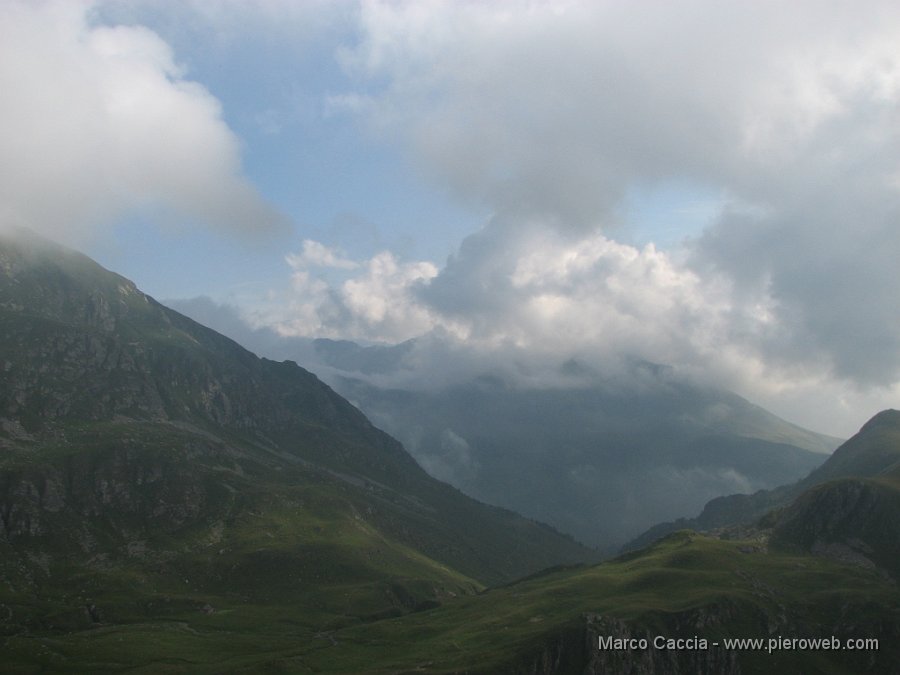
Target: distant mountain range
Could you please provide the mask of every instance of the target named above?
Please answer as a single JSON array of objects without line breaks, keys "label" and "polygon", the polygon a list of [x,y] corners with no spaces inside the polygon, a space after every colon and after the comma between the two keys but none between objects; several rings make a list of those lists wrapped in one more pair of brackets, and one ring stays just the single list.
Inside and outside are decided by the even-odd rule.
[{"label": "distant mountain range", "polygon": [[820,465],[841,441],[790,424],[730,392],[689,382],[670,368],[634,359],[621,362],[610,373],[597,372],[574,359],[560,363],[547,384],[521,383],[498,370],[486,369],[444,381],[433,381],[428,368],[445,357],[452,369],[453,350],[434,345],[434,339],[399,344],[364,346],[348,341],[281,338],[267,330],[251,331],[237,316],[206,300],[173,303],[175,307],[224,330],[230,330],[252,348],[278,358],[293,358],[322,374],[336,390],[353,402],[378,426],[397,438],[429,473],[476,498],[545,522],[609,554],[657,522],[698,512],[709,499],[737,492],[750,493],[795,481]]}]

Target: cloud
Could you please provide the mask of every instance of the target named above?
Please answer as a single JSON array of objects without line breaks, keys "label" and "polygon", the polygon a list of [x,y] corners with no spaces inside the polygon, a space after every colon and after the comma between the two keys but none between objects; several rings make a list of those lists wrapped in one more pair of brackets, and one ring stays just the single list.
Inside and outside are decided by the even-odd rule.
[{"label": "cloud", "polygon": [[[285,257],[291,269],[291,288],[255,305],[249,314],[254,325],[274,327],[283,336],[329,337],[394,342],[421,337],[409,359],[411,378],[423,378],[431,384],[459,381],[484,371],[501,372],[518,381],[533,383],[558,379],[561,364],[570,358],[605,371],[622,357],[665,363],[689,371],[722,373],[732,367],[724,362],[744,363],[752,357],[728,335],[742,310],[733,306],[727,287],[709,284],[651,244],[640,249],[613,241],[599,232],[571,238],[536,221],[527,228],[517,221],[494,220],[464,242],[442,269],[426,261],[401,261],[387,251],[357,262],[320,243],[306,240],[301,252]],[[744,314],[741,319],[755,331],[765,315]]]},{"label": "cloud", "polygon": [[[467,324],[475,337],[504,330],[513,341],[549,339],[549,333],[581,335],[602,345],[619,343],[639,352],[662,348],[655,359],[682,358],[691,350],[718,363],[731,360],[743,378],[829,380],[866,388],[893,386],[900,378],[900,269],[894,255],[900,248],[900,51],[900,7],[890,2],[871,2],[864,13],[847,1],[733,4],[698,0],[686,3],[442,3],[367,3],[360,8],[360,40],[340,55],[345,68],[366,83],[345,96],[376,133],[405,144],[422,169],[462,199],[492,209],[496,222],[462,244],[459,254],[418,295],[431,312]],[[721,212],[678,260],[649,252],[620,253],[611,242],[593,238],[596,231],[615,232],[627,190],[686,182],[725,195]],[[538,242],[537,228],[583,242],[552,260],[523,258],[524,242]],[[567,254],[583,258],[587,273],[561,261]],[[531,283],[522,282],[528,264],[541,272]],[[563,265],[562,278],[552,281],[552,265]]]},{"label": "cloud", "polygon": [[328,337],[396,342],[429,331],[436,324],[428,309],[415,299],[414,290],[438,274],[437,267],[429,262],[404,262],[388,251],[383,251],[366,260],[356,261],[346,258],[343,253],[312,240],[304,240],[302,252],[289,254],[284,258],[292,271],[290,289],[279,293],[273,292],[267,300],[255,303],[258,307],[249,314],[248,320],[256,326],[270,326],[283,336]]},{"label": "cloud", "polygon": [[293,270],[299,270],[309,267],[321,267],[341,269],[354,269],[358,267],[358,263],[348,259],[334,250],[318,242],[311,240],[304,240],[302,252],[298,254],[288,254],[285,259]]},{"label": "cloud", "polygon": [[656,250],[652,244],[641,249],[613,241],[599,232],[573,238],[534,224],[529,227],[497,220],[465,241],[459,252],[430,284],[419,289],[419,298],[439,316],[450,318],[464,328],[468,340],[490,344],[513,344],[526,349],[544,353],[613,355],[625,353],[668,363],[683,362],[689,354],[708,350],[726,314],[730,309],[727,296],[715,287],[705,285],[693,272],[677,265],[666,253]]},{"label": "cloud", "polygon": [[900,217],[900,196],[884,191],[864,197],[852,194],[854,188],[845,181],[832,194],[823,186],[822,193],[796,206],[753,216],[726,214],[695,243],[693,266],[704,274],[718,273],[734,281],[736,293],[747,302],[767,302],[772,314],[771,330],[760,336],[758,347],[772,365],[818,364],[831,375],[853,381],[862,386],[886,386],[897,381],[900,368],[900,272],[891,253],[900,250],[900,234],[895,225]]},{"label": "cloud", "polygon": [[[318,4],[308,12],[269,2],[257,13],[232,2],[190,4],[190,36],[214,25],[232,41],[252,23],[252,34],[277,33],[279,44],[313,39],[301,25],[322,27],[316,40],[344,40],[337,53],[351,87],[328,92],[321,104],[334,125],[348,115],[390,144],[401,144],[423,174],[462,201],[492,214],[481,231],[467,238],[445,265],[403,259],[393,252],[360,259],[312,239],[287,258],[292,287],[243,305],[255,326],[274,326],[281,334],[395,341],[425,335],[411,355],[420,376],[458,377],[497,367],[533,382],[550,381],[566,358],[599,368],[625,353],[680,369],[732,388],[810,426],[844,434],[900,390],[900,280],[898,276],[900,173],[900,51],[900,9],[894,2],[845,2],[739,3],[692,0],[683,3],[553,2],[367,2],[326,11]],[[707,229],[677,250],[616,242],[629,197],[676,190],[685,184],[717,199],[699,218]],[[171,86],[185,82],[176,69],[165,76]]]},{"label": "cloud", "polygon": [[[898,390],[849,385],[825,367],[824,348],[809,344],[791,359],[777,353],[797,329],[779,319],[776,299],[740,288],[730,277],[697,271],[672,254],[648,245],[640,248],[616,242],[600,232],[569,235],[541,222],[495,219],[465,241],[442,269],[426,261],[403,261],[386,251],[366,260],[354,260],[318,242],[306,241],[301,252],[285,257],[291,269],[291,288],[242,304],[244,317],[255,327],[269,326],[282,336],[326,337],[395,343],[417,337],[398,371],[365,376],[377,386],[423,389],[443,388],[491,373],[518,387],[579,387],[599,380],[629,387],[641,386],[628,364],[636,360],[671,365],[680,376],[737,391],[795,421],[838,435],[852,433],[873,410],[891,403]],[[322,370],[324,365],[310,360],[309,367]]]},{"label": "cloud", "polygon": [[32,228],[68,242],[81,240],[121,217],[137,211],[187,221],[237,233],[260,233],[283,224],[283,217],[268,205],[241,173],[239,141],[224,123],[219,103],[203,86],[186,78],[169,47],[156,33],[139,26],[93,25],[90,20],[91,3],[11,1],[0,6],[0,86],[5,94],[0,112],[0,221]]},{"label": "cloud", "polygon": [[457,486],[462,482],[473,479],[480,469],[478,460],[474,457],[469,442],[450,428],[446,428],[441,433],[437,442],[434,446],[427,444],[420,448],[408,448],[415,454],[417,461],[430,475]]},{"label": "cloud", "polygon": [[[698,30],[678,30],[686,21],[680,11],[649,5],[626,9],[611,3],[508,3],[501,7],[472,3],[367,3],[361,10],[362,38],[356,49],[344,53],[346,68],[387,84],[369,95],[364,110],[377,128],[404,139],[439,180],[448,184],[463,198],[487,204],[497,212],[518,215],[555,216],[563,227],[590,227],[603,220],[633,180],[662,178],[673,170],[700,174],[720,168],[724,144],[737,121],[728,113],[737,105],[729,96],[735,87],[727,59],[713,61],[692,42]],[[711,21],[707,35],[717,34],[715,11],[701,17]]]},{"label": "cloud", "polygon": [[[847,3],[795,2],[791,6],[726,4],[697,0],[682,5],[651,1],[636,7],[613,2],[506,3],[501,7],[480,3],[366,3],[360,11],[361,39],[354,49],[342,53],[346,69],[384,84],[366,93],[373,124],[409,143],[428,166],[465,196],[486,201],[497,211],[557,216],[563,225],[597,225],[631,182],[686,176],[718,185],[723,182],[749,195],[773,179],[772,170],[818,146],[840,131],[832,126],[849,114],[879,106],[886,112],[899,91],[900,59],[893,48],[900,28],[900,10],[890,2],[873,3],[865,14]],[[890,119],[860,120],[872,131],[890,132]]]},{"label": "cloud", "polygon": [[[424,278],[415,276],[397,292],[388,293],[392,313],[381,323],[368,321],[365,314],[354,314],[342,296],[344,282],[366,283],[371,261],[364,260],[330,280],[321,268],[308,268],[288,291],[241,299],[237,306],[220,306],[202,298],[171,305],[233,338],[259,354],[297,360],[330,382],[343,375],[295,336],[349,338],[395,342],[414,337],[392,369],[351,373],[381,388],[433,391],[487,377],[501,379],[507,386],[528,388],[606,386],[629,390],[642,387],[642,368],[634,368],[635,359],[672,365],[674,378],[689,377],[719,388],[732,389],[797,424],[839,436],[850,436],[874,411],[897,404],[900,387],[856,388],[820,369],[794,364],[774,366],[758,351],[759,334],[774,330],[770,309],[748,303],[732,304],[729,288],[709,288],[695,273],[678,265],[669,255],[650,246],[640,249],[623,245],[597,234],[574,240],[542,233],[543,241],[533,241],[491,274],[507,280],[488,289],[477,282],[477,266],[457,255],[437,277]],[[449,269],[464,279],[468,269],[473,280],[468,290],[453,284],[435,299],[428,298]],[[461,248],[481,252],[477,239]],[[658,375],[647,374],[651,388],[658,385]],[[484,299],[499,294],[506,302]],[[486,251],[486,261],[499,257]],[[505,284],[506,297],[496,290]]]}]

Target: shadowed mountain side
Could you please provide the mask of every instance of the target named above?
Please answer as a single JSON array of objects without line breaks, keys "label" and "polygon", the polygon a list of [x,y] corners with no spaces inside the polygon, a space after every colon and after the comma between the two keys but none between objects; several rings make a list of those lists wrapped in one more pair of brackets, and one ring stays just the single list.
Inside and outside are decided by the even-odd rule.
[{"label": "shadowed mountain side", "polygon": [[401,440],[413,456],[432,475],[481,500],[524,513],[609,552],[654,523],[677,514],[692,514],[714,497],[739,491],[748,493],[798,479],[820,464],[841,441],[797,427],[730,393],[686,382],[669,368],[626,357],[602,372],[573,359],[534,373],[535,365],[511,356],[499,364],[432,335],[395,345],[361,345],[345,341],[278,336],[267,328],[251,330],[233,309],[202,298],[175,302],[175,307],[244,338],[259,352],[294,359],[317,369],[334,388],[361,408],[377,425]]},{"label": "shadowed mountain side", "polygon": [[[698,517],[662,523],[653,527],[625,546],[625,550],[639,549],[669,532],[687,528],[701,531],[753,523],[775,509],[797,502],[781,515],[774,515],[769,519],[781,523],[774,534],[780,542],[798,537],[811,547],[813,540],[797,531],[803,522],[815,531],[821,530],[822,525],[809,522],[807,516],[812,516],[817,509],[811,506],[842,501],[858,502],[862,509],[870,499],[892,512],[892,491],[896,485],[900,462],[900,411],[886,410],[877,414],[864,425],[858,433],[842,444],[824,464],[796,483],[747,495],[733,495],[710,500]],[[835,520],[835,526],[850,531],[852,519],[862,517],[869,521],[869,516],[852,515],[849,511],[839,515],[832,509],[827,510]],[[884,535],[875,535],[875,539],[882,540],[889,537],[886,530]],[[886,515],[886,527],[891,517]]]},{"label": "shadowed mountain side", "polygon": [[505,507],[549,523],[587,543],[611,551],[635,533],[673,513],[691,513],[713,497],[738,490],[749,492],[803,476],[821,463],[826,456],[799,447],[754,436],[745,436],[731,429],[766,429],[758,418],[778,420],[734,395],[693,386],[637,364],[632,377],[643,385],[639,388],[610,384],[568,389],[526,389],[492,378],[437,390],[411,391],[376,388],[358,379],[338,381],[337,386],[380,426],[400,438],[425,469],[476,498]]},{"label": "shadowed mountain side", "polygon": [[867,479],[840,479],[817,486],[805,492],[778,516],[770,538],[770,546],[792,552],[806,552],[834,558],[868,568],[881,570],[896,580],[900,580],[900,479],[896,474],[889,478]]},{"label": "shadowed mountain side", "polygon": [[138,620],[155,612],[195,612],[208,604],[244,612],[261,599],[307,608],[306,626],[325,626],[386,612],[403,612],[557,564],[589,559],[591,552],[548,527],[476,501],[427,475],[393,438],[374,427],[360,411],[296,363],[262,360],[235,343],[152,300],[126,279],[105,270],[83,256],[23,232],[0,238],[0,513],[3,630]]}]

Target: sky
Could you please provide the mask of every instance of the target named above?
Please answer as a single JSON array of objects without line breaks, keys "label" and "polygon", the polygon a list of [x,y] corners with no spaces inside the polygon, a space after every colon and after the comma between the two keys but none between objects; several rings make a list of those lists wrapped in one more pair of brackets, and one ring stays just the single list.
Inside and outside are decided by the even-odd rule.
[{"label": "sky", "polygon": [[288,335],[392,343],[423,336],[453,347],[439,352],[485,363],[508,357],[534,364],[562,363],[573,357],[600,369],[624,355],[670,365],[679,373],[736,391],[781,416],[818,431],[847,437],[880,408],[900,407],[900,19],[896,2],[807,1],[557,2],[336,2],[109,0],[56,2],[1,0],[0,22],[0,226],[24,226],[83,251],[160,299],[209,298],[236,311],[249,325]]}]

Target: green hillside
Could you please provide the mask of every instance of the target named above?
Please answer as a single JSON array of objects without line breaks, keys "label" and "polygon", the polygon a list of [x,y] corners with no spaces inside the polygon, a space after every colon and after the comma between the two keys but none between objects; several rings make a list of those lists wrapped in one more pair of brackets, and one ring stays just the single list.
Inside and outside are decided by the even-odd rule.
[{"label": "green hillside", "polygon": [[896,581],[900,579],[900,411],[886,410],[875,416],[822,467],[810,475],[803,483],[813,485],[787,507],[773,515],[772,545],[790,551],[803,551],[834,558],[879,571]]},{"label": "green hillside", "polygon": [[235,343],[156,303],[125,280],[78,254],[22,233],[0,240],[0,534],[0,633],[7,639],[157,622],[184,622],[197,616],[244,625],[271,624],[309,636],[341,626],[417,610],[556,564],[588,559],[593,553],[550,528],[475,501],[426,475],[396,441],[374,427],[357,409],[295,363],[261,360]]},{"label": "green hillside", "polygon": [[398,439],[430,474],[487,503],[498,505],[547,523],[604,552],[614,554],[622,544],[661,520],[692,515],[717,496],[768,489],[802,478],[824,462],[841,441],[795,426],[729,391],[693,381],[673,369],[636,358],[612,359],[602,367],[571,358],[552,363],[511,366],[508,359],[470,360],[452,342],[433,334],[394,345],[361,345],[348,341],[280,336],[271,329],[251,329],[234,310],[202,298],[170,302],[177,309],[229,335],[265,356],[293,359],[313,369],[356,405],[377,425]]},{"label": "green hillside", "polygon": [[861,427],[859,432],[840,446],[826,462],[801,482],[801,486],[805,488],[833,479],[849,477],[871,477],[897,471],[900,467],[900,410],[885,410],[875,415]]},{"label": "green hillside", "polygon": [[[395,440],[375,428],[358,410],[296,364],[260,359],[231,341],[166,308],[86,258],[39,240],[19,237],[0,244],[0,583],[0,671],[15,673],[528,673],[891,673],[900,661],[900,597],[894,580],[898,516],[895,415],[883,412],[835,454],[835,471],[788,508],[771,515],[766,533],[730,541],[680,531],[641,551],[602,564],[584,565],[592,552],[545,526],[473,500],[426,475]],[[861,650],[767,650],[768,639],[831,638],[878,640],[878,647]],[[653,639],[684,639],[683,648],[599,649],[599,639]],[[763,639],[761,648],[724,649],[725,638]],[[859,480],[842,473],[878,464],[877,474]]]},{"label": "green hillside", "polygon": [[[369,383],[360,372],[335,379],[335,388],[360,406],[370,418],[400,440],[429,472],[472,496],[546,522],[584,542],[611,553],[652,524],[676,514],[695,514],[710,498],[739,491],[756,491],[799,479],[821,464],[840,442],[797,427],[728,392],[687,382],[663,367],[635,360],[622,366],[622,372],[605,376],[569,362],[554,376],[564,383],[553,387],[528,386],[501,375],[486,375],[448,386],[420,384],[394,389]],[[347,360],[349,367],[365,367],[332,345],[326,353],[320,340],[316,345],[335,365]],[[415,372],[416,348],[400,345],[395,350],[408,356],[408,369]],[[381,362],[382,352],[372,354],[373,368]],[[390,382],[390,375],[378,375],[373,382]],[[538,493],[531,488],[538,483],[544,487]]]},{"label": "green hillside", "polygon": [[[673,531],[686,528],[704,530],[751,524],[775,510],[784,508],[815,487],[842,479],[876,479],[883,487],[872,487],[877,491],[888,494],[900,470],[900,411],[886,410],[876,415],[861,427],[860,431],[840,446],[823,464],[801,480],[769,490],[761,490],[751,494],[738,494],[717,498],[708,502],[696,518],[684,518],[654,526],[624,547],[628,550],[636,550]],[[811,496],[803,496],[807,503]]]},{"label": "green hillside", "polygon": [[[63,672],[66,668],[94,672],[120,670],[175,673],[266,672],[293,673],[460,673],[501,675],[505,673],[892,673],[900,656],[900,593],[876,573],[809,556],[768,553],[753,542],[727,542],[685,532],[672,535],[645,552],[599,565],[556,570],[480,594],[456,598],[426,611],[313,633],[295,612],[271,606],[253,611],[226,605],[213,613],[173,609],[168,617],[59,635],[34,633],[6,638],[9,663],[40,664],[44,672]],[[878,647],[856,651],[767,649],[771,638],[877,639]],[[648,649],[599,649],[599,637],[647,639]],[[724,649],[724,638],[762,639],[760,648]],[[658,649],[651,646],[656,638],[689,640],[683,649]]]}]

